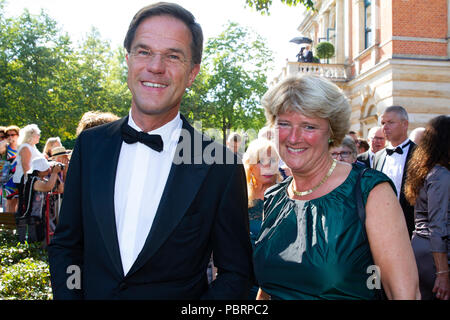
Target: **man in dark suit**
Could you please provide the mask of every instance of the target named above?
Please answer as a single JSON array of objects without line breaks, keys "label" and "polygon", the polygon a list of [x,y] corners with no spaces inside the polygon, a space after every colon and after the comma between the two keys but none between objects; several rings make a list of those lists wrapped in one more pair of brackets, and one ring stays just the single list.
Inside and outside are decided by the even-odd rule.
[{"label": "man in dark suit", "polygon": [[[191,86],[200,69],[203,37],[201,29],[190,12],[176,4],[156,3],[140,10],[132,20],[124,42],[128,67],[128,86],[132,94],[130,114],[118,121],[83,131],[78,138],[71,158],[59,223],[49,248],[50,269],[54,299],[235,299],[246,298],[252,281],[251,247],[248,229],[247,196],[244,170],[233,153],[194,130],[179,112],[180,104],[185,89]],[[216,279],[208,286],[206,269],[212,253],[218,272]]]},{"label": "man in dark suit", "polygon": [[381,150],[385,147],[386,141],[383,131],[381,127],[374,127],[369,130],[367,140],[369,144],[370,149],[358,155],[357,160],[362,162],[369,168],[373,168],[373,164],[376,153]]},{"label": "man in dark suit", "polygon": [[406,178],[406,174],[408,166],[408,162],[416,146],[416,144],[408,139],[407,131],[409,122],[406,110],[400,106],[392,106],[385,109],[381,117],[381,123],[384,134],[389,143],[387,147],[376,154],[373,168],[382,172],[389,176],[396,186],[398,199],[403,210],[410,238],[414,229],[414,207],[409,204],[404,195],[404,185]]},{"label": "man in dark suit", "polygon": [[309,63],[313,62],[313,54],[311,50],[311,46],[310,45],[306,45],[305,50],[303,53],[304,58],[303,61],[307,63]]}]

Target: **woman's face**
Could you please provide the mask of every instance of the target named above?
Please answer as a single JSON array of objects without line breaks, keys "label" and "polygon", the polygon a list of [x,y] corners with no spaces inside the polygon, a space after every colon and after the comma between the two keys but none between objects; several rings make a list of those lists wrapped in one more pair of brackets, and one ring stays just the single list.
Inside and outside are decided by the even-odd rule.
[{"label": "woman's face", "polygon": [[296,171],[307,172],[313,169],[316,165],[318,160],[324,157],[329,157],[328,144],[328,140],[330,137],[329,122],[325,119],[316,117],[312,118],[306,116],[296,111],[288,111],[278,115],[276,122],[276,128],[278,132],[279,141],[279,153],[281,158],[294,174]]},{"label": "woman's face", "polygon": [[31,144],[34,145],[38,144],[40,139],[40,134],[35,133],[34,132],[33,137],[31,141]]},{"label": "woman's face", "polygon": [[330,153],[333,159],[335,159],[339,161],[343,161],[351,164],[355,162],[356,161],[356,157],[354,153],[352,153],[351,149],[345,146],[341,146],[339,147],[335,147],[330,150]]},{"label": "woman's face", "polygon": [[278,167],[279,159],[275,152],[268,149],[261,152],[259,159],[257,164],[253,165],[252,169],[252,173],[256,180],[258,184],[264,185],[269,184],[274,184],[276,181],[278,173]]}]

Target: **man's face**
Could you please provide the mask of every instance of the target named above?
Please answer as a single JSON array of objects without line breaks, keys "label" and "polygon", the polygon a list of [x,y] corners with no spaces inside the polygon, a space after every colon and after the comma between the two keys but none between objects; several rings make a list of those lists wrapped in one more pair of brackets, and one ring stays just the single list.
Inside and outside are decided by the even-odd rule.
[{"label": "man's face", "polygon": [[381,117],[381,121],[382,129],[385,135],[386,139],[395,145],[399,144],[406,139],[407,135],[408,121],[406,120],[402,120],[399,115],[395,112],[385,112]]},{"label": "man's face", "polygon": [[372,152],[375,153],[384,148],[385,146],[386,141],[382,128],[379,128],[375,133],[373,137],[369,137],[368,141],[371,147]]},{"label": "man's face", "polygon": [[136,116],[155,116],[170,121],[178,112],[181,100],[186,88],[191,86],[200,69],[200,65],[192,65],[192,55],[190,47],[192,37],[189,29],[183,22],[170,16],[154,16],[143,20],[136,30],[135,37],[131,45],[130,53],[126,56],[128,67],[128,86],[132,94],[132,110]]}]

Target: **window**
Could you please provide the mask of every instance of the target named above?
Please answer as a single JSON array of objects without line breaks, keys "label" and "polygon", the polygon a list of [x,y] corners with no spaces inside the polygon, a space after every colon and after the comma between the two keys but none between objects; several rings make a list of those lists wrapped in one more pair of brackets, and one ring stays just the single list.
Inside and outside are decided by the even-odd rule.
[{"label": "window", "polygon": [[365,42],[365,46],[364,48],[366,49],[372,45],[372,30],[371,25],[372,15],[372,11],[371,0],[364,0],[364,24]]}]

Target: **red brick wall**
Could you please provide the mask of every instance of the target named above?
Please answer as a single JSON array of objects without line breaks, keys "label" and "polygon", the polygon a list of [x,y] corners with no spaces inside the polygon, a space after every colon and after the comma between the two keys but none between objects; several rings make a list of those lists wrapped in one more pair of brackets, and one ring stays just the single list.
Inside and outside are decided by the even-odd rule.
[{"label": "red brick wall", "polygon": [[393,26],[392,35],[397,36],[422,37],[427,38],[446,38],[447,30],[447,0],[392,0],[392,24]]},{"label": "red brick wall", "polygon": [[423,55],[440,56],[447,56],[447,44],[445,43],[428,42],[410,41],[402,41],[396,40],[398,41],[393,41],[393,52],[397,54]]}]

